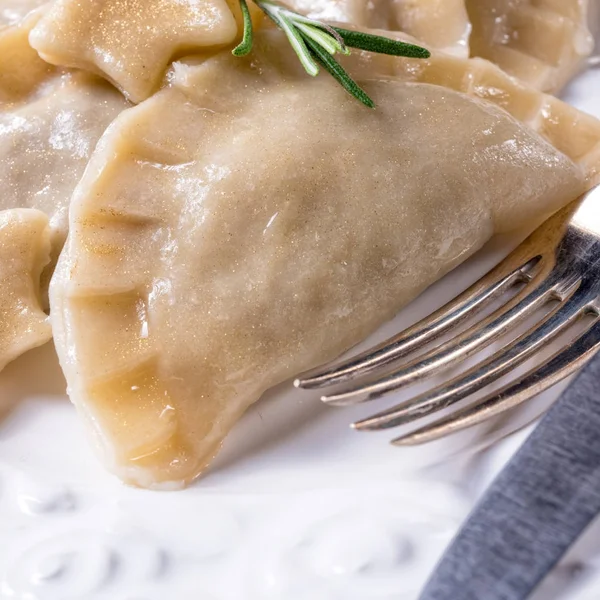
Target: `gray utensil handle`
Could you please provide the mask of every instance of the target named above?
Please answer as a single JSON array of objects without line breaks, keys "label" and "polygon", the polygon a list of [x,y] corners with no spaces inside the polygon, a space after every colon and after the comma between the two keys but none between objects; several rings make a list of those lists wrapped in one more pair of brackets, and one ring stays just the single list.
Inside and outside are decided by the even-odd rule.
[{"label": "gray utensil handle", "polygon": [[495,480],[448,549],[421,595],[419,600],[525,600],[600,511],[600,354],[598,354],[567,389],[509,463]]}]

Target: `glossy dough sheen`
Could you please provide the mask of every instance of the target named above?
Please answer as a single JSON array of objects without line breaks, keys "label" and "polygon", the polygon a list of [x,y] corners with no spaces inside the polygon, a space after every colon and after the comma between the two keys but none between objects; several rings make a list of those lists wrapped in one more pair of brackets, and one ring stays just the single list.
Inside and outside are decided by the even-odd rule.
[{"label": "glossy dough sheen", "polygon": [[42,95],[13,109],[0,112],[0,178],[3,184],[3,192],[0,198],[0,209],[27,206],[43,210],[51,219],[52,228],[60,239],[66,238],[68,204],[72,193],[85,168],[96,143],[110,122],[126,107],[126,103],[117,91],[97,77],[83,73],[69,73],[57,78],[44,91]]},{"label": "glossy dough sheen", "polygon": [[44,211],[50,218],[50,222],[58,246],[62,245],[67,232],[67,212],[71,194],[82,174],[96,143],[110,122],[126,107],[127,103],[119,93],[103,80],[91,74],[58,70],[42,61],[27,43],[28,32],[40,16],[35,14],[19,24],[0,30],[0,179],[3,185],[0,200],[0,210],[18,207],[30,207]]},{"label": "glossy dough sheen", "polygon": [[422,42],[460,56],[469,56],[468,41],[471,27],[463,0],[285,0],[284,3],[300,13],[323,20],[341,22],[369,28],[377,28],[390,31],[402,31],[413,36]]},{"label": "glossy dough sheen", "polygon": [[0,371],[10,362],[28,350],[43,344],[51,339],[51,330],[48,316],[42,311],[41,300],[40,279],[43,270],[50,260],[50,237],[47,218],[42,212],[28,209],[0,210]]},{"label": "glossy dough sheen", "polygon": [[[27,102],[43,85],[59,74],[55,68],[41,60],[36,51],[30,47],[28,39],[30,30],[37,22],[39,18],[39,13],[32,13],[16,24],[8,26],[0,27],[0,110],[5,110],[18,104]],[[0,0],[0,9],[7,6]]]},{"label": "glossy dough sheen", "polygon": [[236,20],[226,0],[57,0],[30,35],[31,44],[50,63],[92,71],[107,77],[133,102],[140,102],[157,89],[169,62],[176,56],[234,42],[238,32]]},{"label": "glossy dough sheen", "polygon": [[[369,78],[377,74],[410,82],[429,83],[450,88],[501,107],[527,126],[541,135],[554,146],[582,167],[586,175],[588,189],[600,181],[600,121],[564,102],[510,76],[489,61],[480,58],[464,59],[434,50],[430,59],[409,59],[355,51],[344,63],[356,78]],[[394,35],[398,38],[414,42],[413,38],[403,35]],[[382,34],[381,30],[372,32]]]},{"label": "glossy dough sheen", "polygon": [[73,200],[69,239],[51,288],[51,302],[55,339],[72,398],[97,440],[108,466],[127,482],[148,487],[181,486],[205,469],[236,420],[266,389],[299,372],[333,358],[360,341],[427,286],[478,249],[493,233],[541,219],[582,192],[584,185],[579,167],[499,109],[437,86],[371,81],[364,85],[378,103],[377,111],[367,110],[329,78],[307,79],[280,34],[258,38],[252,60],[234,59],[228,51],[198,66],[177,65],[170,87],[120,116],[103,137]]},{"label": "glossy dough sheen", "polygon": [[496,63],[505,71],[544,91],[553,92],[559,91],[581,67],[582,61],[590,55],[594,46],[594,41],[589,29],[588,12],[597,0],[466,0],[467,7],[473,26],[471,41],[471,51],[473,55],[488,59]]}]

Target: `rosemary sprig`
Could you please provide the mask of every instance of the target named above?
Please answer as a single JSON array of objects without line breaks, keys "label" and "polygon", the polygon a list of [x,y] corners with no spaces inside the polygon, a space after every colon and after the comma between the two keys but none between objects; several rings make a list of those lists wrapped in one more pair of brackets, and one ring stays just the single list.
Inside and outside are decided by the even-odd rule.
[{"label": "rosemary sprig", "polygon": [[277,6],[273,5],[273,9],[265,7],[272,6],[268,3],[263,6],[259,4],[270,18],[284,31],[292,47],[307,73],[312,76],[316,76],[319,72],[319,68],[312,55],[307,48],[305,41],[305,37],[283,10],[279,10]]},{"label": "rosemary sprig", "polygon": [[[375,107],[374,102],[337,61],[334,56],[339,52],[346,55],[350,54],[348,47],[384,54],[414,58],[427,58],[431,55],[428,50],[419,46],[375,35],[330,26],[317,20],[306,17],[270,0],[254,0],[255,4],[284,32],[307,73],[315,77],[319,72],[319,65],[332,75],[349,93],[369,108]],[[247,55],[251,50],[253,42],[252,21],[246,0],[239,0],[243,17],[244,29],[242,42],[232,51],[235,56]]]},{"label": "rosemary sprig", "polygon": [[322,65],[348,92],[365,105],[370,108],[375,108],[374,102],[366,93],[348,74],[339,63],[318,44],[311,39],[308,39],[307,42],[312,51]]}]

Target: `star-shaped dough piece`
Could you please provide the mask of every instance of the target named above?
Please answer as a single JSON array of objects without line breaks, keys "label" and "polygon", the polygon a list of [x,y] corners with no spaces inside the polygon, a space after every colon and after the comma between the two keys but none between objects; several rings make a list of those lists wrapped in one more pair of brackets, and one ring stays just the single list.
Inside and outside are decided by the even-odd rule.
[{"label": "star-shaped dough piece", "polygon": [[51,329],[48,316],[44,312],[41,305],[40,279],[43,269],[50,261],[50,233],[47,216],[40,211],[31,209],[13,209],[0,212],[0,371],[8,363],[27,351],[43,344],[51,339]]},{"label": "star-shaped dough piece", "polygon": [[30,42],[43,58],[53,64],[85,69],[102,75],[115,84],[129,100],[137,103],[150,96],[159,86],[167,66],[174,57],[201,51],[233,42],[238,34],[236,18],[225,0],[57,0],[30,34]]}]

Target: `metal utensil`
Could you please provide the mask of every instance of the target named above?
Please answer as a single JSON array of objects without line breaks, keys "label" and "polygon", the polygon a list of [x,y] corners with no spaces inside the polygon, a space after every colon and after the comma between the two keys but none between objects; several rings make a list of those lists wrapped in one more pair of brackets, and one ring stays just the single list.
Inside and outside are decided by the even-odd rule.
[{"label": "metal utensil", "polygon": [[491,485],[448,548],[419,598],[423,600],[525,600],[590,524],[600,513],[600,411],[600,354],[588,364],[557,401],[523,445]]},{"label": "metal utensil", "polygon": [[[353,424],[355,430],[376,431],[400,426],[454,405],[493,382],[533,356],[543,347],[587,314],[590,320],[584,331],[542,364],[497,391],[491,393],[469,406],[392,441],[397,445],[409,445],[427,442],[474,425],[514,407],[554,385],[584,365],[600,348],[600,186],[591,190],[549,219],[497,266],[454,300],[407,330],[379,345],[346,361],[316,370],[295,381],[297,387],[312,389],[352,382],[348,387],[322,397],[323,402],[337,407],[374,400],[452,367],[481,350],[534,314],[537,309],[553,301],[557,304],[532,327],[493,355],[434,389]],[[355,380],[373,375],[442,336],[500,298],[516,285],[524,286],[499,308],[452,339],[386,373],[382,377],[362,383]]]}]

